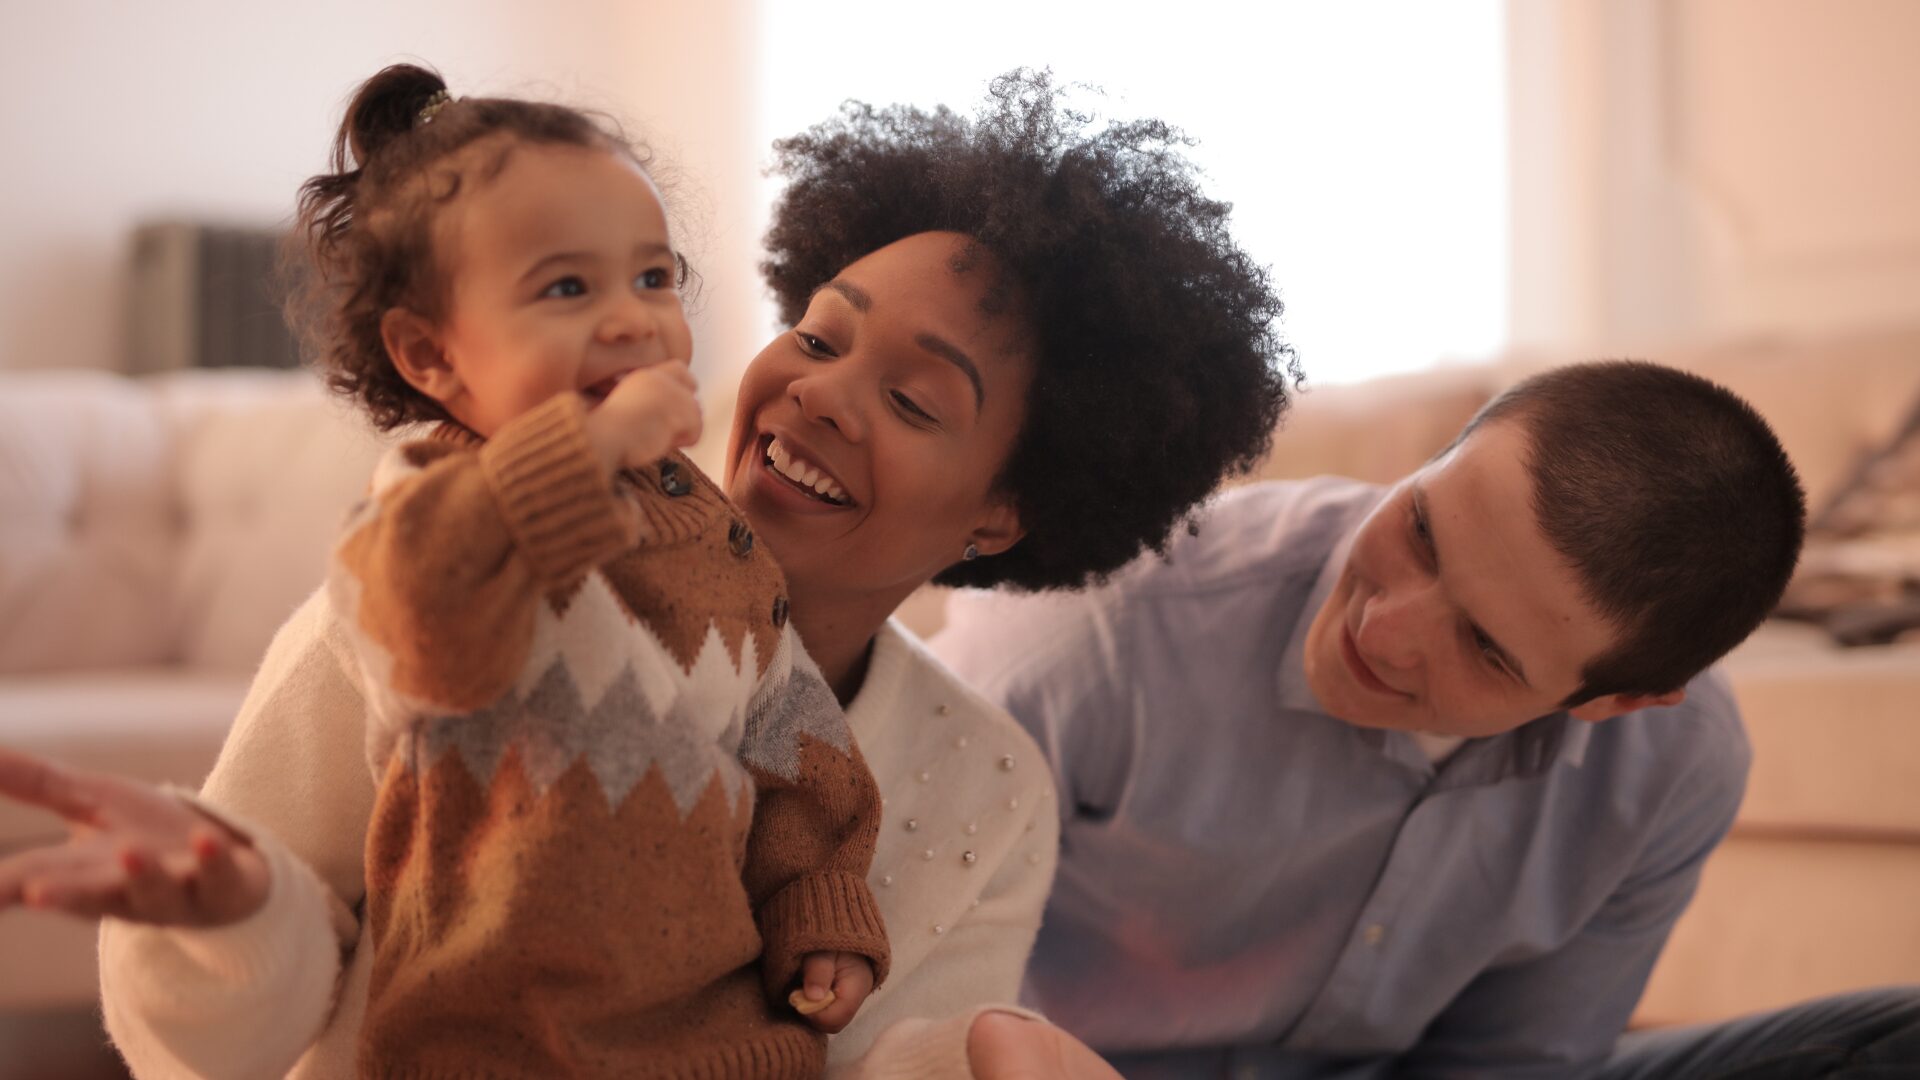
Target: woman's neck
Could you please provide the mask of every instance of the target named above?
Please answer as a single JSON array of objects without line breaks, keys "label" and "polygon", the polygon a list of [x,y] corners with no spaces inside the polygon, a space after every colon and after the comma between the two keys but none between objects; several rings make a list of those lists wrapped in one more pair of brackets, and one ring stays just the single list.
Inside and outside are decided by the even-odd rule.
[{"label": "woman's neck", "polygon": [[873,639],[903,598],[809,590],[799,583],[789,581],[792,621],[802,643],[844,709],[857,694],[865,680]]}]

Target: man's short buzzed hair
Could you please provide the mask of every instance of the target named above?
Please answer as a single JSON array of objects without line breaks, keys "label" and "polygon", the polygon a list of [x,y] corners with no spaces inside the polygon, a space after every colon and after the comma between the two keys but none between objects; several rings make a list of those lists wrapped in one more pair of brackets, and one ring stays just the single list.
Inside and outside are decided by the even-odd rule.
[{"label": "man's short buzzed hair", "polygon": [[1489,402],[1464,429],[1455,445],[1483,424],[1507,419],[1522,424],[1528,438],[1533,510],[1550,544],[1575,567],[1589,601],[1618,629],[1617,645],[1588,663],[1568,706],[1611,694],[1658,694],[1674,691],[1744,640],[1777,604],[1797,562],[1805,530],[1805,497],[1791,462],[1765,420],[1740,397],[1704,378],[1644,361],[1607,361],[1561,367],[1528,378]]}]

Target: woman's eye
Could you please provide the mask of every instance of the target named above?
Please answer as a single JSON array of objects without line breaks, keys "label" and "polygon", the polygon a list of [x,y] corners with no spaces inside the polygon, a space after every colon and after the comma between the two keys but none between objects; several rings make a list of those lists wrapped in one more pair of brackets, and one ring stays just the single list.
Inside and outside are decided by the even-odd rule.
[{"label": "woman's eye", "polygon": [[541,296],[551,298],[571,298],[585,295],[587,291],[585,282],[577,276],[567,276],[552,282],[542,291]]},{"label": "woman's eye", "polygon": [[903,393],[898,391],[891,391],[892,396],[901,409],[917,419],[931,423],[935,420],[931,415],[919,407],[913,400]]},{"label": "woman's eye", "polygon": [[642,288],[648,290],[657,290],[671,287],[673,283],[673,276],[671,272],[662,268],[650,268],[638,276],[636,283]]},{"label": "woman's eye", "polygon": [[796,330],[795,336],[803,351],[812,356],[824,358],[832,357],[835,355],[831,348],[821,339],[814,335]]}]

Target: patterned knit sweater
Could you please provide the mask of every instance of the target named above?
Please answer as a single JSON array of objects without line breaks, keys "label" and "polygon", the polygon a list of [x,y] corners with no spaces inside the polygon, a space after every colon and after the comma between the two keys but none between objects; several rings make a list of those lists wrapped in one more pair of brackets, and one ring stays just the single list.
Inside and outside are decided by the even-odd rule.
[{"label": "patterned knit sweater", "polygon": [[[367,840],[367,929],[375,954],[360,1056],[363,1076],[819,1076],[825,1042],[783,1003],[805,953],[838,949],[868,956],[883,979],[889,956],[880,914],[864,880],[880,822],[878,793],[836,703],[787,624],[783,577],[715,486],[679,455],[608,485],[584,434],[585,406],[564,394],[510,423],[482,447],[458,436],[402,445],[388,455],[337,549],[328,589],[371,689],[367,750],[380,785]],[[637,546],[625,521],[641,521]]]}]

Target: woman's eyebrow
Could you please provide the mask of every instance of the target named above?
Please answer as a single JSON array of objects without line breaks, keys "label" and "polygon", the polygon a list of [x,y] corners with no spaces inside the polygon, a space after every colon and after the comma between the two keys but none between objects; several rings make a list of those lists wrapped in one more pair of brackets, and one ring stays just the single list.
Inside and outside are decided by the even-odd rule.
[{"label": "woman's eyebrow", "polygon": [[[839,293],[859,312],[864,314],[870,310],[872,303],[870,295],[855,285],[840,279],[835,279],[822,286],[823,289],[831,289]],[[821,290],[816,290],[816,294]]]},{"label": "woman's eyebrow", "polygon": [[916,343],[926,350],[950,362],[963,371],[970,380],[974,391],[977,410],[984,406],[984,388],[977,366],[963,351],[941,338],[929,333],[921,333],[915,337]]},{"label": "woman's eyebrow", "polygon": [[[975,395],[976,411],[984,406],[984,385],[977,366],[967,354],[946,340],[930,333],[921,333],[915,336],[916,344],[931,353],[955,365],[968,377]],[[857,312],[866,313],[871,309],[872,301],[870,294],[852,283],[836,278],[815,290],[815,295],[829,289],[842,295]]]}]

